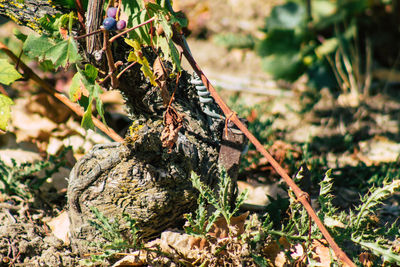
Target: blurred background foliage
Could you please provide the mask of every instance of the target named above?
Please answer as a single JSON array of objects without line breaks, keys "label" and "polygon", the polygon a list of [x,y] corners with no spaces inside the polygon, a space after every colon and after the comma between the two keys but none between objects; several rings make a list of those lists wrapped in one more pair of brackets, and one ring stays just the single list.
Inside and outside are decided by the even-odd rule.
[{"label": "blurred background foliage", "polygon": [[308,76],[308,86],[315,89],[326,87],[333,89],[340,89],[340,93],[350,93],[354,95],[368,94],[373,76],[372,68],[398,68],[399,26],[400,3],[396,0],[341,0],[337,1],[323,0],[299,0],[295,1],[288,1],[274,6],[265,20],[265,26],[261,29],[266,35],[262,38],[257,38],[249,35],[231,34],[218,35],[214,38],[217,43],[222,44],[229,48],[254,48],[262,59],[262,68],[274,78],[293,82],[304,74]]}]

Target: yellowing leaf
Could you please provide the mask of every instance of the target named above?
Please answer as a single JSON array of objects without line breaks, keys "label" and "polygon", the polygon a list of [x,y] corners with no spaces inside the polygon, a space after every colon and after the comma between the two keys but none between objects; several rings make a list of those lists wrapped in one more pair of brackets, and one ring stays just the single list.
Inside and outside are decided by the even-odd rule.
[{"label": "yellowing leaf", "polygon": [[156,79],[156,78],[150,67],[148,60],[142,54],[140,45],[138,41],[129,39],[125,39],[126,43],[134,48],[134,51],[130,52],[129,56],[128,57],[128,61],[134,61],[139,63],[142,65],[141,70],[145,76],[145,77],[149,78],[150,82],[153,86],[157,86]]},{"label": "yellowing leaf", "polygon": [[16,80],[22,77],[20,73],[19,72],[15,70],[14,66],[9,63],[8,63],[6,59],[0,59],[0,83],[8,85],[10,84]]},{"label": "yellowing leaf", "polygon": [[142,65],[141,69],[144,74],[148,79],[149,77],[150,82],[153,86],[157,86],[157,83],[155,81],[155,76],[151,69],[147,60],[144,56],[141,61],[137,61]]},{"label": "yellowing leaf", "polygon": [[136,50],[140,50],[141,49],[140,44],[139,42],[135,40],[127,39],[125,37],[125,42]]},{"label": "yellowing leaf", "polygon": [[135,62],[139,61],[139,60],[136,55],[134,51],[131,51],[128,57],[128,61],[130,62],[135,61]]},{"label": "yellowing leaf", "polygon": [[71,100],[75,102],[80,99],[80,98],[82,94],[82,90],[81,85],[82,87],[81,80],[82,78],[80,73],[78,72],[77,72],[72,79],[71,85],[69,91],[69,96]]},{"label": "yellowing leaf", "polygon": [[2,94],[0,94],[0,129],[2,130],[6,130],[6,127],[9,119],[11,115],[11,111],[10,106],[14,104],[14,102],[8,97]]}]

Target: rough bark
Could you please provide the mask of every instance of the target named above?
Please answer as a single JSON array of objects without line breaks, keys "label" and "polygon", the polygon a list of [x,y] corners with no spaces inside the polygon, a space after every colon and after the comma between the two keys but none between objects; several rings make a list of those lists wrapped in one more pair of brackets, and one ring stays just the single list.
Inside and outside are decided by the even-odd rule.
[{"label": "rough bark", "polygon": [[[191,90],[190,86],[180,89],[180,97],[176,99],[174,106],[179,113],[185,115],[185,123],[179,134],[178,140],[172,152],[162,146],[160,137],[163,126],[161,114],[157,120],[156,112],[148,119],[139,118],[141,129],[128,138],[128,142],[121,144],[115,143],[97,146],[76,164],[69,177],[68,200],[71,227],[72,243],[75,249],[81,253],[97,250],[88,246],[88,241],[102,242],[100,234],[90,225],[89,220],[95,219],[89,207],[97,207],[106,217],[121,221],[123,213],[136,220],[141,231],[139,235],[144,239],[149,239],[166,229],[178,226],[182,223],[181,216],[185,213],[191,212],[196,208],[197,200],[197,192],[192,186],[190,180],[191,171],[198,173],[206,184],[214,186],[218,172],[218,166],[217,162],[219,145],[217,141],[210,137],[210,129],[204,116],[198,108],[195,99],[190,99]],[[152,93],[160,97],[158,88]],[[128,228],[121,227],[121,231],[128,233]]]},{"label": "rough bark", "polygon": [[38,32],[40,32],[43,30],[40,26],[38,20],[47,14],[47,15],[52,16],[65,11],[62,7],[56,6],[50,1],[46,0],[26,0],[21,3],[16,0],[12,1],[8,0],[0,0],[0,15],[8,17],[18,24],[29,27]]},{"label": "rough bark", "polygon": [[[177,141],[172,151],[162,147],[160,138],[163,127],[163,116],[166,110],[163,104],[160,89],[151,85],[140,71],[140,67],[138,63],[122,75],[119,81],[119,89],[125,97],[127,109],[138,130],[128,137],[126,142],[121,144],[116,143],[96,146],[75,165],[69,178],[68,195],[68,207],[71,224],[70,232],[73,248],[80,253],[92,252],[97,250],[89,245],[91,242],[102,243],[101,235],[89,222],[95,219],[90,207],[95,207],[107,217],[120,221],[124,212],[136,220],[140,229],[140,238],[149,239],[167,228],[180,225],[183,214],[194,210],[197,203],[197,194],[190,181],[191,171],[195,171],[205,183],[214,186],[218,171],[218,159],[219,143],[222,132],[223,120],[211,122],[202,111],[195,88],[189,81],[191,76],[184,71],[177,86],[173,78],[167,81],[170,95],[176,90],[173,106],[179,114],[183,116],[184,122]],[[15,2],[1,1],[0,13],[11,17],[16,16],[19,23],[40,31],[37,19],[46,14],[52,15],[60,12],[60,8],[53,6],[47,1],[29,1],[25,0],[24,4],[12,4]],[[86,53],[86,42],[82,39],[79,44],[81,53],[88,62],[102,69],[104,73],[108,73],[105,62],[105,55],[98,50],[92,53],[98,53],[94,56]],[[117,71],[121,71],[129,64],[126,59],[130,49],[122,40],[117,40],[111,47],[115,61],[125,62]],[[143,51],[151,65],[156,57],[154,51],[149,48]],[[128,232],[126,227],[121,226],[121,232]],[[105,87],[111,86],[106,82]],[[213,106],[214,111],[219,109]]]}]

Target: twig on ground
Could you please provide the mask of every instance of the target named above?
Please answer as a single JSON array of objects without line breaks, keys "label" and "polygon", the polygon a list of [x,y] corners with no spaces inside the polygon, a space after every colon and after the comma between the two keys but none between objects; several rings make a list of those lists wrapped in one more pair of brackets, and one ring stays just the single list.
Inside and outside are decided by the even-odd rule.
[{"label": "twig on ground", "polygon": [[[56,98],[64,104],[74,112],[81,117],[83,117],[84,113],[83,109],[77,104],[71,101],[64,95],[59,93],[49,84],[41,78],[29,67],[23,62],[18,59],[18,57],[10,50],[9,50],[7,46],[0,42],[0,50],[4,51],[10,59],[16,63],[19,61],[19,66],[23,71],[24,75],[33,80],[37,83],[51,95]],[[123,138],[117,134],[114,130],[110,128],[105,125],[99,120],[93,116],[92,117],[95,126],[115,141],[119,142],[123,142]]]}]

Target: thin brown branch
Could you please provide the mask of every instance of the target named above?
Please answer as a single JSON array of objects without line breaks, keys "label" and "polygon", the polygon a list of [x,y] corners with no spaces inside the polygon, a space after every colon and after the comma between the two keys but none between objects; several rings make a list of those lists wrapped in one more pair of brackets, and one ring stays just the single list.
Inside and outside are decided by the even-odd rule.
[{"label": "thin brown branch", "polygon": [[122,75],[122,74],[128,70],[130,68],[136,64],[138,62],[133,62],[125,68],[120,72],[118,73],[117,78],[118,80]]},{"label": "thin brown branch", "polygon": [[[108,73],[106,77],[97,83],[100,85],[107,81],[112,75],[114,73]],[[118,68],[119,66],[123,65],[123,62],[122,61],[118,61],[115,63],[115,67]],[[119,77],[117,74],[116,78],[119,79]]]},{"label": "thin brown branch", "polygon": [[349,266],[356,266],[341,249],[336,243],[314,211],[310,203],[308,194],[302,191],[289,176],[286,172],[264,147],[239,119],[235,112],[230,109],[218,94],[217,92],[200,68],[192,56],[185,44],[184,37],[175,31],[174,30],[173,41],[177,44],[178,48],[183,54],[193,69],[201,79],[216,102],[220,106],[226,117],[236,125],[255,146],[258,151],[264,156],[276,171],[284,180],[294,192],[298,200],[305,208],[310,216],[316,224],[329,244],[332,248],[339,259]]},{"label": "thin brown branch", "polygon": [[[0,49],[6,53],[8,57],[16,63],[19,61],[19,68],[23,71],[24,75],[33,80],[37,83],[47,92],[51,95],[56,98],[64,104],[79,116],[83,117],[85,111],[77,104],[72,102],[64,95],[59,93],[48,83],[41,78],[29,67],[23,62],[19,60],[17,56],[13,52],[9,50],[7,46],[0,42]],[[120,136],[112,129],[103,124],[102,122],[93,116],[92,117],[95,126],[115,141],[119,142],[123,142],[123,138]]]},{"label": "thin brown branch", "polygon": [[107,30],[103,29],[104,38],[103,39],[103,50],[105,50],[106,54],[109,71],[109,72],[111,79],[111,84],[113,88],[117,88],[119,84],[119,82],[115,74],[116,67],[114,61],[112,52],[110,47],[111,43],[109,40],[109,33]]},{"label": "thin brown branch", "polygon": [[99,30],[96,30],[92,32],[82,35],[78,36],[73,39],[78,40],[79,40],[79,39],[87,37],[92,35],[97,34],[102,32],[102,29],[97,29]]},{"label": "thin brown branch", "polygon": [[152,18],[144,22],[129,29],[125,30],[125,31],[118,34],[109,39],[109,42],[112,43],[114,41],[118,38],[129,32],[134,30],[151,22],[155,20],[155,17]]},{"label": "thin brown branch", "polygon": [[0,93],[4,95],[8,96],[8,94],[5,90],[3,86],[0,84]]}]

